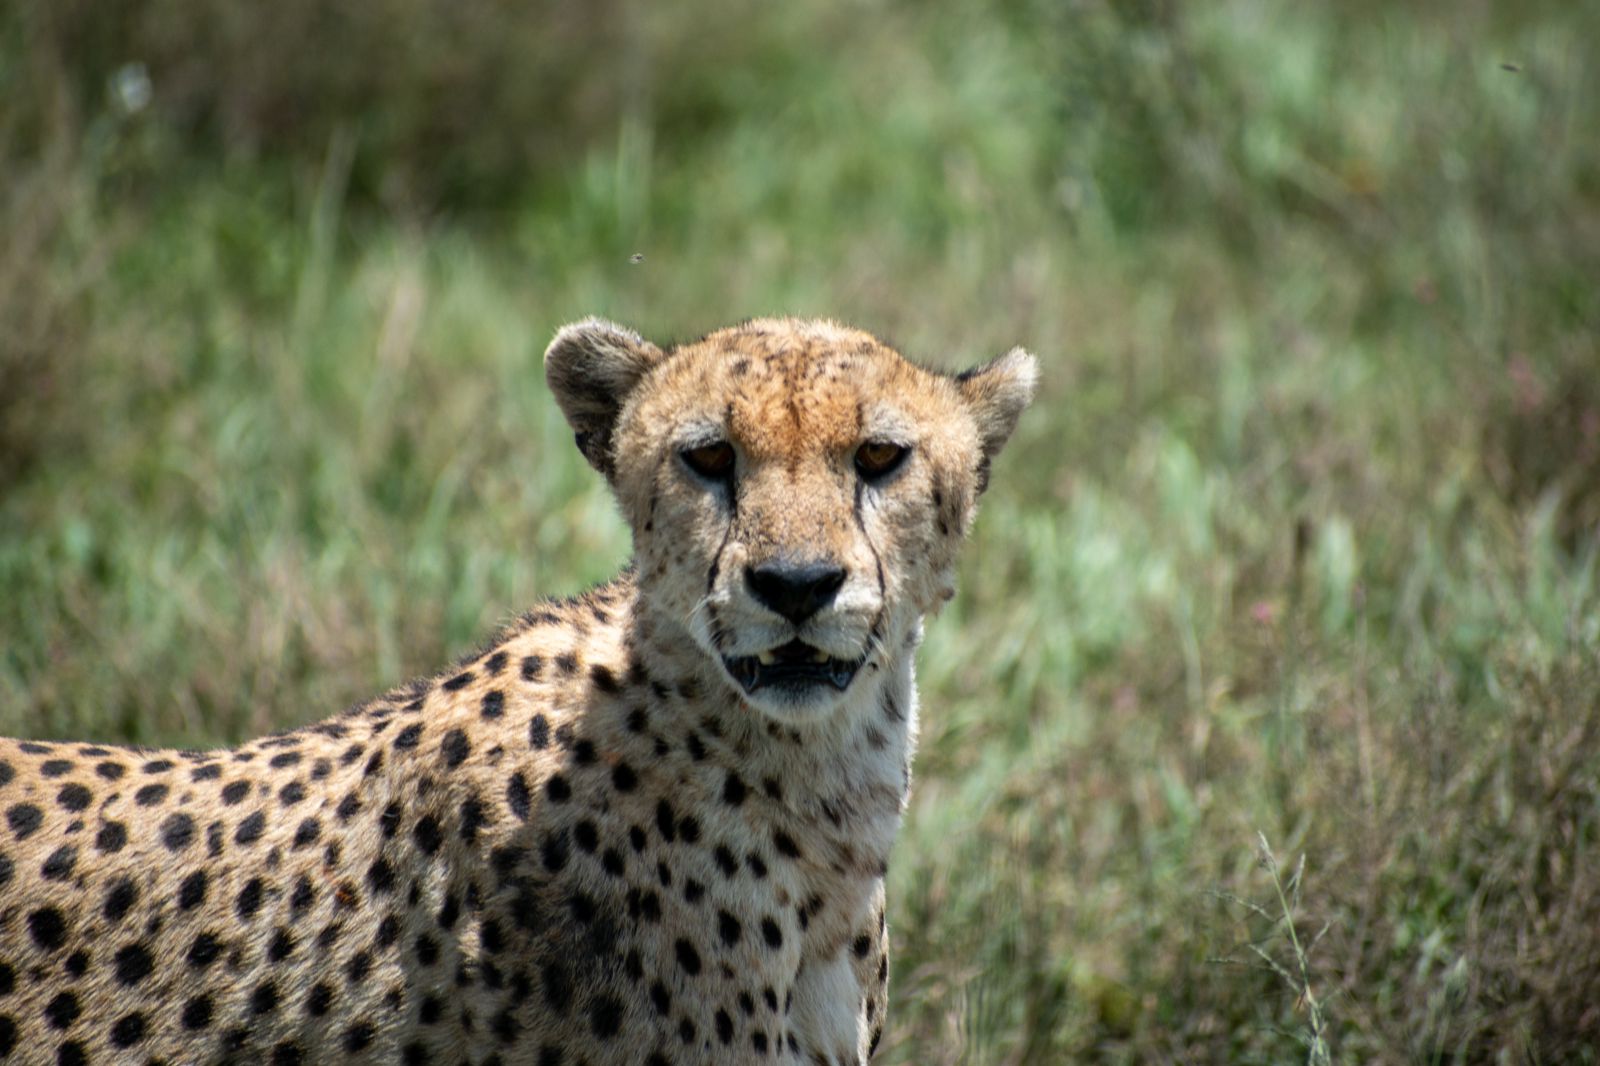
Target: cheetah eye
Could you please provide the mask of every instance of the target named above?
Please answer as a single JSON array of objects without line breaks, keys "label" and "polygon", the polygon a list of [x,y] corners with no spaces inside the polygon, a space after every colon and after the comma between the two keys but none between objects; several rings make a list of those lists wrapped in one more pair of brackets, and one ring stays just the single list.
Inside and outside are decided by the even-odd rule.
[{"label": "cheetah eye", "polygon": [[870,481],[880,480],[898,468],[909,454],[909,448],[892,442],[884,441],[870,441],[860,446],[856,452],[854,458],[856,469],[862,477]]},{"label": "cheetah eye", "polygon": [[727,441],[717,441],[680,451],[680,456],[688,467],[697,474],[708,479],[723,480],[731,475],[735,461],[735,453],[733,447]]}]

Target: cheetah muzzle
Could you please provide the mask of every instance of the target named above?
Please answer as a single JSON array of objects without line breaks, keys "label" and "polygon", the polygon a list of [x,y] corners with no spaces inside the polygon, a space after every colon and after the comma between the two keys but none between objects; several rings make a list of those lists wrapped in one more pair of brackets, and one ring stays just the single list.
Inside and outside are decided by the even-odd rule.
[{"label": "cheetah muzzle", "polygon": [[618,578],[569,601],[542,603],[453,667],[313,724],[221,751],[154,751],[78,742],[0,741],[0,1059],[31,1063],[471,1063],[475,1066],[658,1066],[776,1061],[851,1065],[871,1058],[885,1027],[889,965],[883,882],[909,790],[918,711],[912,664],[924,618],[953,594],[957,558],[992,465],[1034,392],[1035,361],[1020,349],[954,377],[917,367],[868,334],[823,321],[756,320],[665,350],[612,323],[591,319],[561,329],[546,352],[546,378],[584,456],[607,480],[633,533],[633,560]]}]

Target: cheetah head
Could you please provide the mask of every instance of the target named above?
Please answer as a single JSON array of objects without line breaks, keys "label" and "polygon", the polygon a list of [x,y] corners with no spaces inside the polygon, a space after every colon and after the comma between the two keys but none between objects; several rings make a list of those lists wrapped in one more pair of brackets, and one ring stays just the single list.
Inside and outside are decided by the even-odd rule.
[{"label": "cheetah head", "polygon": [[915,639],[922,616],[953,593],[955,559],[996,456],[1033,395],[1036,360],[1020,349],[954,377],[922,369],[867,333],[823,321],[756,320],[665,350],[610,322],[590,318],[561,329],[546,352],[547,378],[585,456],[610,482],[633,532],[641,605],[655,627],[688,634],[723,682],[757,710],[785,722],[813,719],[868,698],[886,668]]}]

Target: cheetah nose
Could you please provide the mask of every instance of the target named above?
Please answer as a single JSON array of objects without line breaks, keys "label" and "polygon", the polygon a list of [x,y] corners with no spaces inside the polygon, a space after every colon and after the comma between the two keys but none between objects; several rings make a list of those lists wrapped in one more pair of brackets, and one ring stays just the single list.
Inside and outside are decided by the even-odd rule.
[{"label": "cheetah nose", "polygon": [[798,564],[782,560],[745,568],[745,578],[750,591],[759,602],[796,625],[800,624],[832,601],[846,578],[845,569],[828,563],[818,562]]}]

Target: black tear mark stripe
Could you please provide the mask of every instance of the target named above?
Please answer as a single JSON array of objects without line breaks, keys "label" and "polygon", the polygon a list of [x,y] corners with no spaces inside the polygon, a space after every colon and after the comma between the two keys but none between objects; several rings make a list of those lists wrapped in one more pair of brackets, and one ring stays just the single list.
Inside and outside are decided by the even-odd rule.
[{"label": "black tear mark stripe", "polygon": [[732,533],[738,517],[737,493],[731,482],[727,494],[728,499],[729,515],[722,539],[714,556],[707,580],[706,595],[710,595],[714,589],[716,580],[720,572],[723,556],[731,539]]},{"label": "black tear mark stripe", "polygon": [[870,630],[869,645],[876,643],[882,634],[882,624],[887,607],[884,571],[882,559],[865,526],[863,514],[863,496],[865,489],[865,483],[858,479],[856,483],[853,511],[856,524],[874,560],[879,598],[879,607],[874,617]]}]

